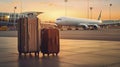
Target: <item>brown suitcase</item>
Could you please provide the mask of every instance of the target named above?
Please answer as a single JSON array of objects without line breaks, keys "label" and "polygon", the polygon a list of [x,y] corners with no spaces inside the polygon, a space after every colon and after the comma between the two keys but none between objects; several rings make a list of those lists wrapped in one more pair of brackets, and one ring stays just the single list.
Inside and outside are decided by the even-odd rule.
[{"label": "brown suitcase", "polygon": [[29,18],[20,18],[18,22],[18,51],[21,56],[21,53],[27,54],[25,53],[30,53],[34,52],[36,56],[36,54],[37,52],[39,56],[40,46],[40,41],[39,43],[40,39],[39,32],[41,31],[38,31],[38,18],[36,17],[31,18],[27,17]]},{"label": "brown suitcase", "polygon": [[54,52],[57,56],[58,55],[60,47],[59,44],[59,31],[56,29],[42,29],[41,33],[42,31],[41,38],[42,36],[42,40],[41,43],[42,41],[41,46],[41,51],[43,54],[44,57],[44,54],[48,54],[49,57],[49,54],[53,54],[54,56]]}]

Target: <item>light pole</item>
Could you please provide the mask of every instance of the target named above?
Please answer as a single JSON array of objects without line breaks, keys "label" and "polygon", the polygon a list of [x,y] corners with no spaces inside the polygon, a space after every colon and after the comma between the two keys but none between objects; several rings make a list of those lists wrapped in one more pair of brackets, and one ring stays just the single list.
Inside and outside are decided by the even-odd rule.
[{"label": "light pole", "polygon": [[16,16],[15,10],[17,9],[16,5],[14,8],[14,28],[15,28]]},{"label": "light pole", "polygon": [[67,16],[67,4],[68,0],[64,0],[65,4],[65,16]]},{"label": "light pole", "polygon": [[92,13],[93,7],[90,7],[91,14],[90,18],[92,19]]},{"label": "light pole", "polygon": [[89,20],[89,0],[87,0],[87,17]]},{"label": "light pole", "polygon": [[111,10],[112,4],[110,2],[109,7],[109,20],[111,20]]}]

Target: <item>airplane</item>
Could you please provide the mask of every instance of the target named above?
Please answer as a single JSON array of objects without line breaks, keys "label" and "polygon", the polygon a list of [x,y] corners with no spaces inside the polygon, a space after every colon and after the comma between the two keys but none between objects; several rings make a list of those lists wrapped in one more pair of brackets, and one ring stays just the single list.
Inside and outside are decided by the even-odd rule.
[{"label": "airplane", "polygon": [[[79,18],[65,17],[61,17],[56,19],[56,23],[58,26],[58,28],[62,29],[62,26],[74,26],[79,27],[80,26],[85,30],[91,29],[94,30],[92,29],[96,30],[100,28],[99,24],[100,24],[103,22],[99,19],[101,19],[101,12],[103,11],[100,11],[100,13],[98,17],[98,20],[89,19],[85,18]],[[69,29],[69,28],[68,27],[68,29]]]}]

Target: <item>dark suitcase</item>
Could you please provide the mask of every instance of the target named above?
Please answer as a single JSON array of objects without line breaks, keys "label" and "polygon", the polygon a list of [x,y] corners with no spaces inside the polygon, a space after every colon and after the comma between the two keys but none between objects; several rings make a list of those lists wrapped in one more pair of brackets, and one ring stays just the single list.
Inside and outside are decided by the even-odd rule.
[{"label": "dark suitcase", "polygon": [[21,56],[21,53],[27,54],[25,53],[30,53],[34,52],[36,56],[36,54],[37,52],[39,56],[40,46],[40,41],[39,43],[40,39],[39,34],[40,31],[38,29],[38,18],[37,17],[31,18],[27,17],[29,18],[20,18],[18,21],[18,51]]},{"label": "dark suitcase", "polygon": [[44,57],[44,54],[48,54],[49,57],[49,54],[53,54],[54,56],[54,52],[57,56],[58,54],[60,49],[59,42],[59,31],[56,29],[42,29],[41,33],[42,31],[41,36],[42,37],[41,40],[42,40],[41,43],[41,51],[43,54]]}]

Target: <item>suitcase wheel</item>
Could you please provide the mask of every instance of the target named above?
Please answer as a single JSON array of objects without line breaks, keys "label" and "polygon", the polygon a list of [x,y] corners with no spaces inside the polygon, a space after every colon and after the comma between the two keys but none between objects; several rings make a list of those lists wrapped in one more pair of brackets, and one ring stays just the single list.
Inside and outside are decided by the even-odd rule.
[{"label": "suitcase wheel", "polygon": [[58,53],[56,53],[56,56],[58,56]]},{"label": "suitcase wheel", "polygon": [[37,55],[35,51],[35,57]]},{"label": "suitcase wheel", "polygon": [[[56,56],[54,55],[58,56],[58,53],[52,53],[53,56]],[[51,53],[47,53],[47,56],[51,55],[49,54]],[[45,56],[45,53],[43,53],[43,56]]]},{"label": "suitcase wheel", "polygon": [[35,56],[40,54],[39,53],[39,52],[35,52]]},{"label": "suitcase wheel", "polygon": [[46,55],[49,56],[49,53]]},{"label": "suitcase wheel", "polygon": [[31,52],[28,54],[31,55]]},{"label": "suitcase wheel", "polygon": [[39,56],[39,52],[37,52],[38,54]]},{"label": "suitcase wheel", "polygon": [[27,53],[24,53],[25,57]]},{"label": "suitcase wheel", "polygon": [[51,54],[54,56],[54,53]]},{"label": "suitcase wheel", "polygon": [[[43,53],[43,56],[45,56],[45,53]],[[47,53],[47,56],[49,56],[49,53]]]},{"label": "suitcase wheel", "polygon": [[19,55],[22,55],[21,51],[20,53],[19,51]]},{"label": "suitcase wheel", "polygon": [[44,56],[45,56],[44,52],[43,55]]}]

